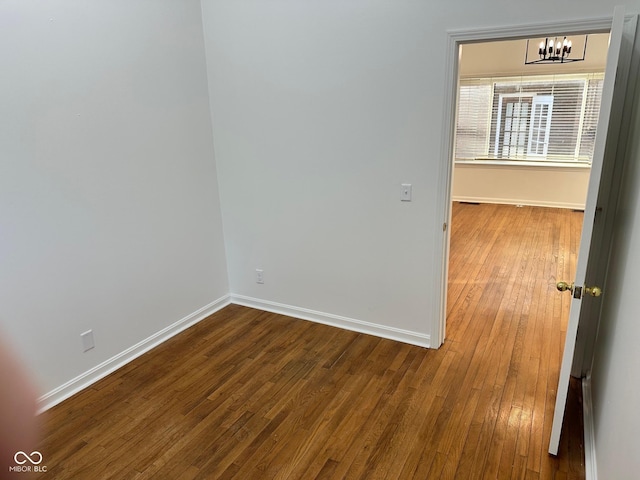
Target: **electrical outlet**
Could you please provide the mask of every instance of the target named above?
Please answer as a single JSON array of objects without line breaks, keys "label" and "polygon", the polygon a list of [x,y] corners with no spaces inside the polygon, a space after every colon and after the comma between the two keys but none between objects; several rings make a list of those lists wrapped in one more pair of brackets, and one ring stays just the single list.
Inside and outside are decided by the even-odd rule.
[{"label": "electrical outlet", "polygon": [[262,269],[256,269],[256,283],[260,284],[264,284],[264,273]]},{"label": "electrical outlet", "polygon": [[401,201],[411,201],[412,199],[412,185],[410,184],[401,184]]},{"label": "electrical outlet", "polygon": [[93,333],[92,329],[87,331],[81,334],[81,336],[83,347],[83,352],[87,352],[89,350],[93,349],[95,346]]}]

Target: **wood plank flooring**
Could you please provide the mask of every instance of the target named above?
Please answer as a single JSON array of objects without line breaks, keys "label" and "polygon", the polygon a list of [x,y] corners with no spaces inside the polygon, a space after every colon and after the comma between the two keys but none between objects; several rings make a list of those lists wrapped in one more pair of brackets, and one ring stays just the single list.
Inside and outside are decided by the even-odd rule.
[{"label": "wood plank flooring", "polygon": [[435,351],[233,305],[227,307],[42,415],[44,433],[40,448],[49,470],[37,478],[58,480],[141,479],[543,479],[584,479],[581,409],[578,383],[573,384],[558,458],[546,454],[569,299],[554,290],[556,279],[572,279],[583,214],[566,210],[455,204],[453,214],[447,340],[442,348]]}]

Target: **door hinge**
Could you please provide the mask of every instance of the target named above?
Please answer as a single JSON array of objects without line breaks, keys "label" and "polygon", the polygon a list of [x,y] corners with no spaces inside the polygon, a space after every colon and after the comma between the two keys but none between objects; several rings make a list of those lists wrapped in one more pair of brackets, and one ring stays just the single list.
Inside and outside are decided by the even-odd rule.
[{"label": "door hinge", "polygon": [[447,227],[447,223],[443,223],[443,232],[446,231]]}]

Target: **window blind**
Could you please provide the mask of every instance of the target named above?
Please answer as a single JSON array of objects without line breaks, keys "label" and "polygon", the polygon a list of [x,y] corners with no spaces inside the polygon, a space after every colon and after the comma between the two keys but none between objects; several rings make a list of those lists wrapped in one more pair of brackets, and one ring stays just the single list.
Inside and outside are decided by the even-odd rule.
[{"label": "window blind", "polygon": [[488,152],[491,123],[492,87],[491,83],[481,79],[460,81],[459,89],[456,134],[455,153],[456,159],[473,159],[486,156]]},{"label": "window blind", "polygon": [[602,90],[603,74],[524,77],[461,79],[459,88],[455,151],[455,158],[459,160],[481,159],[543,161],[550,162],[591,162],[594,144]]}]

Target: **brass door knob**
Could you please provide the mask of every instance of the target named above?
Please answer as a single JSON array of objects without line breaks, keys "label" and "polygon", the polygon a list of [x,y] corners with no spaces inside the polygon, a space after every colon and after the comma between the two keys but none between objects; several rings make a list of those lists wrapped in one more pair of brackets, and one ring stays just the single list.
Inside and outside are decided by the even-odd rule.
[{"label": "brass door knob", "polygon": [[568,291],[572,292],[573,294],[574,289],[574,285],[575,284],[562,281],[556,284],[557,290],[561,292]]},{"label": "brass door knob", "polygon": [[586,287],[584,288],[585,294],[592,295],[590,296],[599,297],[602,293],[602,289],[599,287],[596,286],[592,287]]},{"label": "brass door knob", "polygon": [[577,288],[573,283],[569,283],[562,281],[556,284],[557,290],[561,292],[568,291],[572,293],[574,298],[578,299],[582,298],[583,290],[585,295],[590,295],[595,297],[599,297],[602,293],[602,289],[596,286],[583,288],[579,286]]}]

